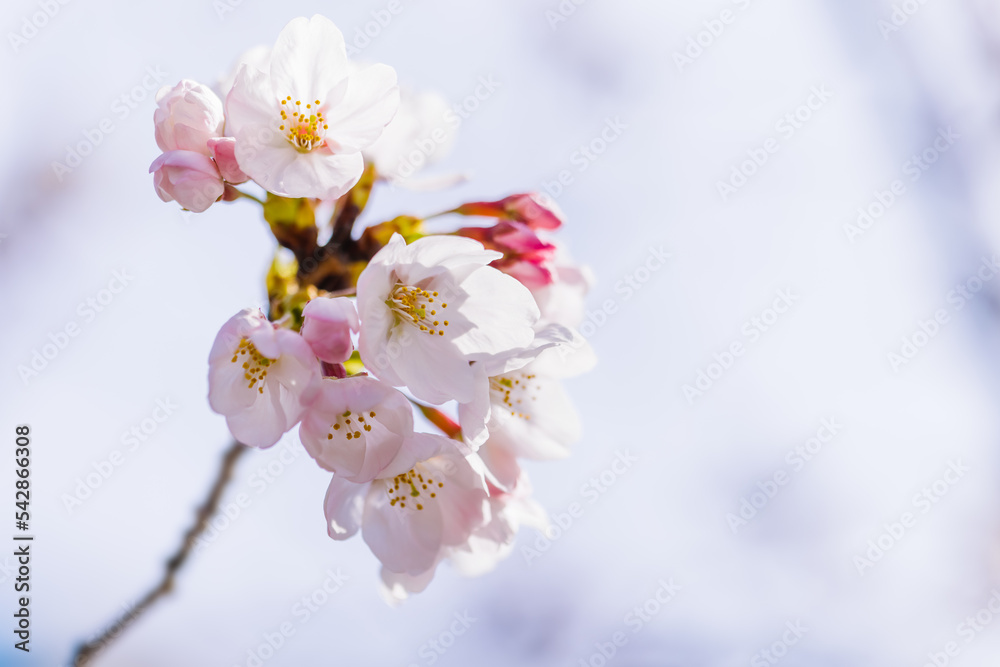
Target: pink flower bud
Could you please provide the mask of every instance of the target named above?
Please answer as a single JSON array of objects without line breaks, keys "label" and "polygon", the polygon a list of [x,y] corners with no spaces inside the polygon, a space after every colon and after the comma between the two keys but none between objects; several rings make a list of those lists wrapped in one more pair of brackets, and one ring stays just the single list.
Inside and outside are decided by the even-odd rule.
[{"label": "pink flower bud", "polygon": [[207,144],[211,154],[215,161],[224,180],[231,184],[240,184],[248,180],[248,176],[240,169],[235,157],[235,151],[236,139],[231,137],[216,137],[208,140]]},{"label": "pink flower bud", "polygon": [[210,155],[207,140],[221,135],[224,123],[223,103],[209,87],[190,80],[183,80],[172,88],[164,86],[157,94],[157,108],[154,113],[155,137],[157,144],[163,151],[184,150]]},{"label": "pink flower bud", "polygon": [[165,202],[176,201],[184,208],[194,212],[204,212],[224,194],[224,184],[215,163],[208,156],[185,150],[172,150],[161,155],[151,164],[150,173],[154,173],[154,186],[159,197]]},{"label": "pink flower bud", "polygon": [[545,229],[552,230],[557,229],[563,224],[564,215],[555,202],[547,195],[540,193],[530,193],[512,195],[501,200],[490,202],[475,202],[463,205],[455,210],[458,214],[491,217],[523,223],[533,229]]},{"label": "pink flower bud", "polygon": [[301,329],[301,334],[318,358],[331,364],[335,364],[348,360],[354,349],[350,332],[356,332],[360,329],[358,314],[351,299],[340,297],[336,298],[320,297],[310,301],[303,310],[304,323]]},{"label": "pink flower bud", "polygon": [[552,282],[551,261],[556,250],[556,246],[539,238],[535,231],[525,223],[503,220],[489,228],[468,227],[457,230],[456,234],[479,241],[485,248],[503,253],[503,258],[494,261],[490,265],[515,278],[530,289],[542,287]]}]

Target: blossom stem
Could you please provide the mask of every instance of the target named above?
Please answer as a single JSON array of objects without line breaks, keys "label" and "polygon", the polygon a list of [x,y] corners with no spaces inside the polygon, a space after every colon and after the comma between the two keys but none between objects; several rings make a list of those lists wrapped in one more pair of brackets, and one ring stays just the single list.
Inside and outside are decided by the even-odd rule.
[{"label": "blossom stem", "polygon": [[461,441],[462,435],[460,426],[447,415],[439,409],[429,406],[424,405],[412,399],[409,400],[419,409],[428,420],[436,426],[450,438]]},{"label": "blossom stem", "polygon": [[73,659],[73,667],[82,667],[88,664],[96,655],[116,639],[159,599],[172,591],[177,573],[184,565],[193,551],[198,538],[207,527],[211,518],[215,515],[222,495],[231,478],[237,462],[247,447],[238,442],[233,442],[226,451],[214,482],[204,503],[198,508],[195,521],[185,534],[178,550],[167,560],[165,570],[158,584],[146,593],[138,603],[129,609],[96,638],[89,641],[79,647]]},{"label": "blossom stem", "polygon": [[429,220],[447,215],[456,214],[462,214],[458,209],[449,209],[451,210],[441,211],[433,214],[422,216],[423,221]]},{"label": "blossom stem", "polygon": [[266,203],[257,197],[248,193],[235,188],[231,189],[239,196],[254,201],[262,206]]},{"label": "blossom stem", "polygon": [[374,165],[368,165],[358,183],[338,202],[332,223],[332,233],[328,245],[338,247],[350,240],[355,222],[364,210],[366,206],[377,177]]}]

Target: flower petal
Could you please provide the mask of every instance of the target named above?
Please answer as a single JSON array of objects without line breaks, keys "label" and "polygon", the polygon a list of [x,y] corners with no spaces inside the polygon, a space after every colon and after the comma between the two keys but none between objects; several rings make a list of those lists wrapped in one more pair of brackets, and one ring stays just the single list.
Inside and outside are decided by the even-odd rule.
[{"label": "flower petal", "polygon": [[368,493],[370,485],[353,483],[342,479],[335,476],[331,481],[324,500],[324,512],[326,517],[329,536],[336,540],[345,540],[357,533],[361,525],[365,499]]},{"label": "flower petal", "polygon": [[439,503],[429,503],[424,510],[390,505],[384,482],[376,482],[371,485],[364,508],[362,533],[364,540],[387,569],[393,572],[419,575],[431,567],[435,562],[441,547],[441,538],[444,528]]},{"label": "flower petal", "polygon": [[455,340],[455,344],[471,358],[483,358],[528,347],[534,339],[533,325],[539,319],[539,310],[530,292],[515,279],[491,267],[483,267],[472,273],[460,286],[470,295],[459,310],[476,326]]},{"label": "flower petal", "polygon": [[331,20],[318,14],[308,19],[301,17],[291,20],[281,32],[271,53],[269,74],[275,92],[280,99],[291,94],[293,100],[311,101],[333,89],[348,75],[348,63],[344,38],[341,32]]},{"label": "flower petal", "polygon": [[336,143],[341,151],[360,151],[376,141],[395,114],[399,106],[399,92],[396,82],[396,71],[384,64],[374,64],[350,75],[345,97],[337,104],[323,108],[329,109],[326,116],[329,126],[327,137]]}]

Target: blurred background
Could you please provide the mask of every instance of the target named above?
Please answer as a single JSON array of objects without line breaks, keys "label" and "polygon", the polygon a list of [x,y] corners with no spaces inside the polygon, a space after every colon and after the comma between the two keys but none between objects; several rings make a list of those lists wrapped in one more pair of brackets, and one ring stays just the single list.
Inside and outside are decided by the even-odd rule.
[{"label": "blurred background", "polygon": [[[252,204],[218,205],[198,216],[157,200],[147,168],[158,153],[151,128],[155,89],[187,77],[213,84],[248,47],[271,42],[290,18],[321,12],[338,23],[358,58],[391,64],[405,86],[437,91],[456,105],[475,95],[482,78],[496,82],[464,119],[452,154],[427,173],[468,172],[472,180],[450,190],[422,193],[383,189],[374,198],[365,223],[533,189],[551,193],[569,216],[561,240],[597,274],[586,331],[601,360],[598,369],[569,385],[585,423],[585,437],[565,462],[529,465],[538,500],[566,526],[553,541],[522,530],[516,551],[491,575],[466,580],[444,566],[428,590],[392,610],[376,594],[378,564],[361,539],[336,544],[325,535],[322,502],[328,480],[291,434],[278,448],[245,456],[223,501],[230,514],[179,576],[178,588],[95,660],[102,667],[341,665],[761,666],[996,665],[1000,650],[1000,419],[1000,188],[1000,6],[988,0],[617,0],[378,0],[332,1],[182,0],[164,6],[116,1],[11,0],[3,7],[5,104],[0,105],[0,310],[4,314],[1,423],[12,451],[14,424],[32,425],[33,639],[29,656],[2,643],[0,664],[66,665],[76,643],[94,636],[152,586],[201,502],[230,436],[206,402],[206,356],[220,324],[242,307],[259,304],[274,242]],[[0,603],[8,620],[14,609],[12,556],[0,556]],[[0,458],[0,478],[13,480],[13,451]],[[24,374],[48,343],[48,357]]]}]

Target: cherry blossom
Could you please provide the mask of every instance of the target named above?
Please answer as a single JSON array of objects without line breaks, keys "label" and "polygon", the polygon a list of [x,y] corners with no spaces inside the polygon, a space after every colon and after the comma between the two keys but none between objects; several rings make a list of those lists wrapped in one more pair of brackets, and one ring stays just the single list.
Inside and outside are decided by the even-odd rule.
[{"label": "cherry blossom", "polygon": [[526,474],[517,469],[516,462],[511,462],[518,471],[507,491],[488,482],[489,500],[489,518],[471,533],[468,539],[459,545],[442,547],[433,564],[425,571],[415,574],[395,572],[383,567],[380,574],[381,582],[380,593],[388,604],[395,606],[406,600],[409,596],[423,591],[431,582],[440,563],[447,561],[461,574],[468,577],[480,576],[491,571],[512,552],[517,534],[523,525],[542,531],[548,529],[548,517],[542,506],[531,498],[532,490]]},{"label": "cherry blossom", "polygon": [[360,483],[372,481],[399,456],[404,441],[415,436],[412,406],[404,395],[390,386],[373,378],[361,375],[342,379],[324,378],[320,392],[303,417],[300,429],[300,437],[305,448],[321,467],[348,481]]},{"label": "cherry blossom", "polygon": [[362,324],[359,340],[360,356],[369,370],[393,386],[406,386],[417,398],[433,403],[472,401],[480,378],[469,362],[500,359],[530,345],[534,338],[533,326],[540,314],[531,293],[518,281],[487,265],[500,255],[484,249],[480,242],[458,237],[430,236],[407,245],[397,233],[374,257],[358,279],[357,302]]},{"label": "cherry blossom", "polygon": [[236,138],[235,155],[241,169],[266,190],[282,196],[336,199],[345,193],[359,180],[364,168],[361,152],[375,141],[396,112],[399,102],[395,71],[386,65],[372,65],[350,74],[344,40],[340,30],[328,19],[317,14],[310,19],[295,18],[281,32],[266,64],[266,70],[247,62],[242,63],[226,101],[227,133]]},{"label": "cherry blossom", "polygon": [[[319,15],[290,21],[273,44],[244,52],[237,70],[220,83],[222,99],[206,86],[187,79],[159,91],[154,119],[155,142],[163,152],[150,167],[158,197],[199,213],[220,200],[257,204],[278,249],[265,280],[268,310],[244,309],[228,320],[216,336],[208,360],[208,401],[242,445],[269,448],[296,426],[303,447],[330,479],[323,506],[329,537],[342,541],[359,533],[381,564],[381,594],[393,605],[426,588],[445,561],[463,576],[482,576],[511,554],[521,527],[547,528],[546,513],[535,500],[522,461],[565,458],[581,435],[580,419],[562,382],[594,366],[594,352],[578,329],[587,330],[585,300],[593,280],[587,268],[573,261],[553,233],[564,224],[564,215],[549,196],[531,192],[453,206],[444,213],[481,218],[460,229],[437,227],[439,216],[402,211],[379,219],[367,205],[372,192],[388,183],[415,190],[456,183],[456,176],[411,178],[415,171],[447,154],[459,124],[445,100],[434,93],[399,92],[395,71],[386,65],[348,62],[344,37],[331,21]],[[415,430],[425,424],[449,437]]]},{"label": "cherry blossom", "polygon": [[488,514],[488,495],[482,472],[458,442],[442,436],[418,434],[406,440],[397,458],[377,479],[365,484],[357,484],[335,475],[327,491],[325,510],[330,538],[339,540],[348,539],[360,530],[366,543],[389,572],[415,576],[426,574],[439,559],[443,547],[456,546],[466,542],[474,531],[484,523]]},{"label": "cherry blossom", "polygon": [[214,411],[225,416],[231,433],[242,444],[265,449],[275,444],[284,433],[294,427],[320,389],[320,366],[305,340],[297,333],[276,327],[266,320],[260,311],[245,309],[226,322],[218,333],[209,356],[209,404]]}]

